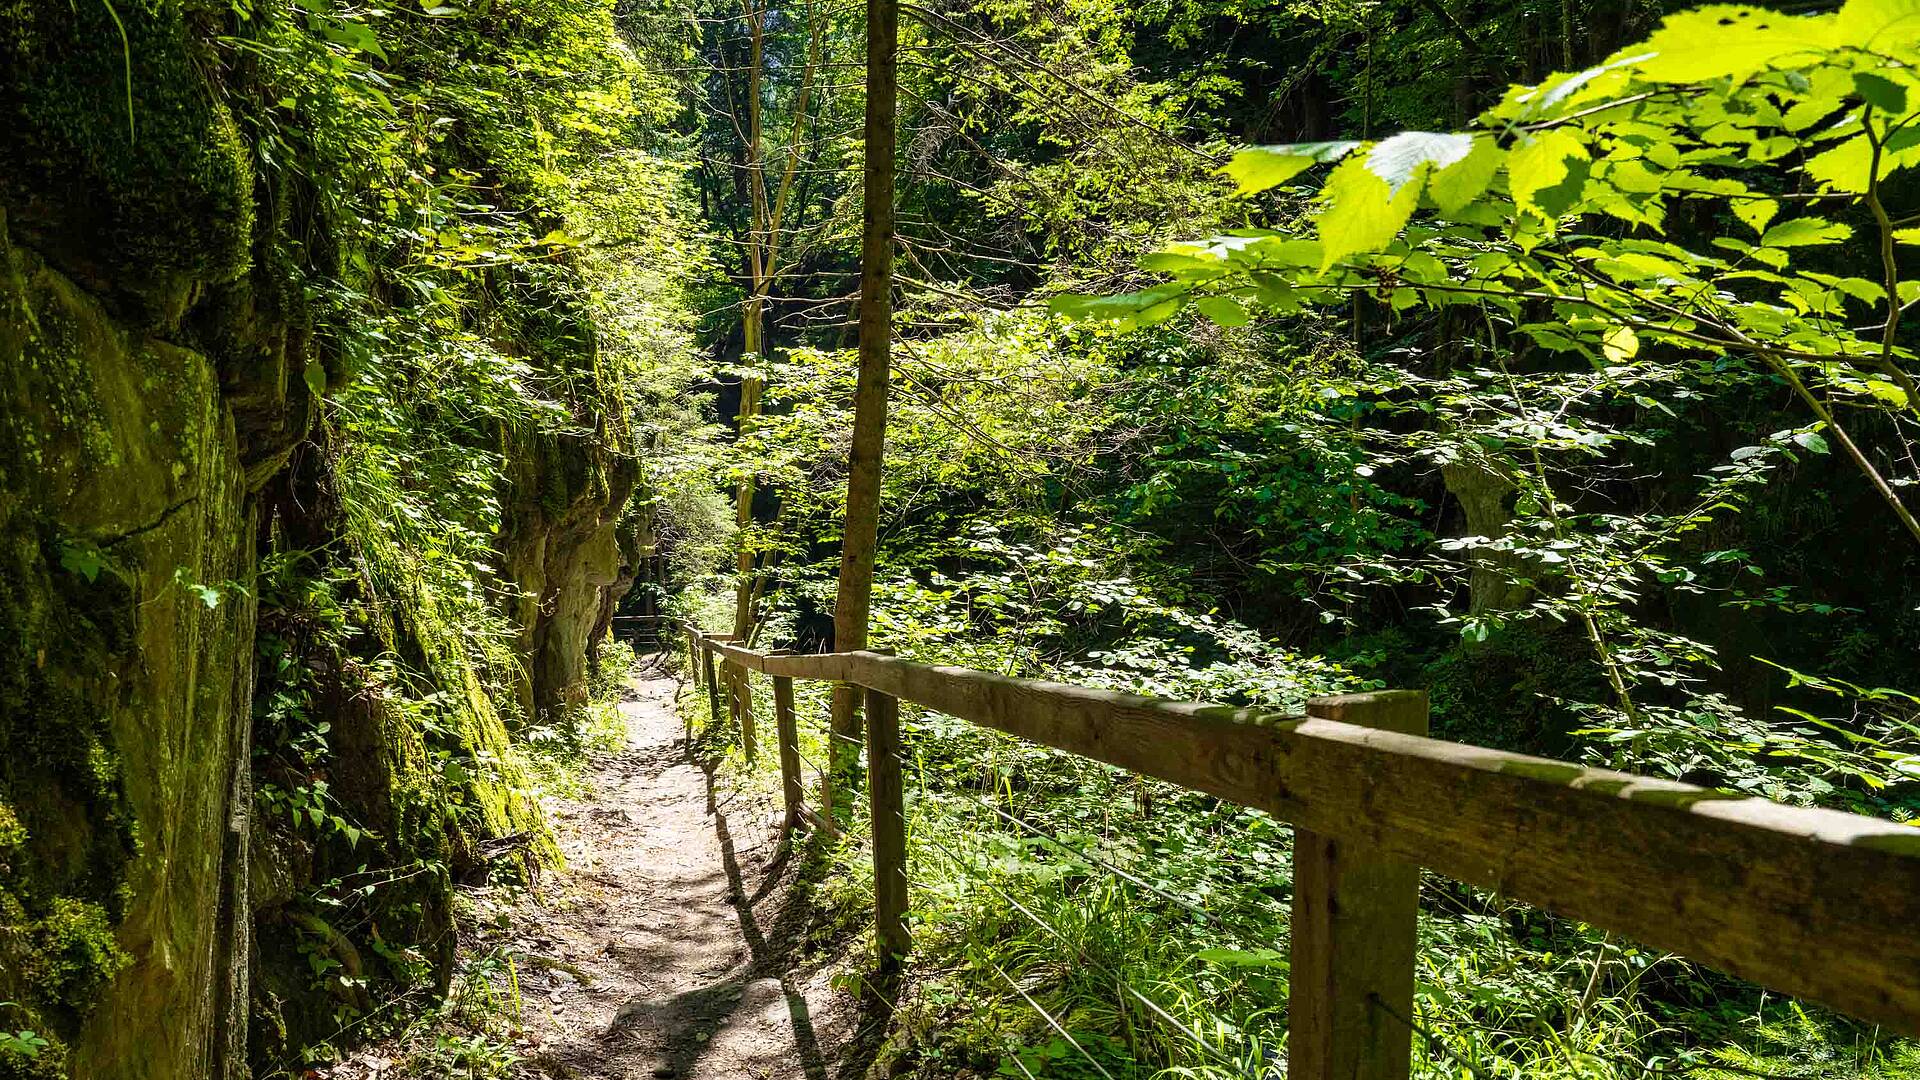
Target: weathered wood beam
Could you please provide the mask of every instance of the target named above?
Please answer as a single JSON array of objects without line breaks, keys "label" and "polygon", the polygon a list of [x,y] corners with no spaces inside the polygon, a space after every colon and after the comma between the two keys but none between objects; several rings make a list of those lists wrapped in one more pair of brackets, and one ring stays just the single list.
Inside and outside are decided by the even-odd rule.
[{"label": "weathered wood beam", "polygon": [[849,682],[1001,731],[1257,808],[1314,833],[1365,842],[1378,852],[1685,956],[1746,979],[1912,1035],[1920,1033],[1920,828],[1836,811],[1793,807],[1672,782],[1267,710],[1166,702],[1106,691],[914,663],[868,652],[762,657],[757,669],[782,676]]},{"label": "weathered wood beam", "polygon": [[[1294,878],[1290,933],[1287,1077],[1291,1080],[1407,1080],[1411,1070],[1420,870],[1412,861],[1384,857],[1366,842],[1296,828],[1293,847]],[[1391,691],[1314,699],[1308,703],[1309,715],[1371,728],[1424,736],[1428,726],[1427,697],[1421,691]]]},{"label": "weathered wood beam", "polygon": [[904,918],[908,907],[908,881],[898,702],[892,696],[873,690],[866,691],[867,714],[868,786],[874,871],[877,961],[881,971],[896,971],[911,946]]}]

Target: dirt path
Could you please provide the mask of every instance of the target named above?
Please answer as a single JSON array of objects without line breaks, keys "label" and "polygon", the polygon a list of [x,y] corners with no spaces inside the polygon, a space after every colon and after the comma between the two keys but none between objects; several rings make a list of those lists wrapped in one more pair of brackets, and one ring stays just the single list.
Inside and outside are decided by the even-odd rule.
[{"label": "dirt path", "polygon": [[655,675],[636,684],[637,699],[621,707],[629,729],[626,748],[593,757],[583,798],[559,801],[550,808],[570,868],[542,889],[543,899],[510,910],[512,948],[530,957],[521,974],[527,1060],[545,1074],[577,1080],[676,1078],[680,1080],[850,1080],[859,1072],[840,1060],[858,1022],[850,996],[829,988],[827,969],[792,963],[804,950],[803,905],[788,902],[793,870],[777,859],[777,822],[766,805],[736,801],[685,753],[682,723],[671,708],[675,681]]}]

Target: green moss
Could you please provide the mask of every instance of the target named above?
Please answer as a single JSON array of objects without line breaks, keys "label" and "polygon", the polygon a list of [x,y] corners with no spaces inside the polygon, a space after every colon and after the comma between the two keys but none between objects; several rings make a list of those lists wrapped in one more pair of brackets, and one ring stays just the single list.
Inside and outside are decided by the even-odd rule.
[{"label": "green moss", "polygon": [[135,849],[134,832],[105,718],[58,674],[77,661],[97,666],[110,663],[113,643],[124,638],[125,590],[109,574],[90,584],[46,558],[48,545],[16,539],[0,547],[9,557],[0,569],[0,634],[13,648],[0,662],[0,869],[0,998],[17,1002],[12,1027],[33,1029],[54,1042],[33,1060],[18,1054],[0,1060],[0,1077],[57,1077],[64,1071],[64,1041],[74,1036],[109,979],[129,962],[113,939],[113,927],[126,905],[126,874]]},{"label": "green moss", "polygon": [[28,980],[38,995],[81,1013],[111,976],[131,962],[114,940],[111,921],[104,906],[63,896],[53,899],[50,912],[35,927],[36,946]]},{"label": "green moss", "polygon": [[[116,0],[111,9],[104,3],[44,3],[37,0],[0,0],[0,99],[8,104],[0,122],[0,199],[11,207],[15,223],[65,267],[94,270],[101,279],[147,296],[159,318],[178,317],[197,284],[235,280],[247,270],[253,230],[253,180],[249,154],[231,114],[201,72],[218,70],[211,57],[198,53],[183,7],[174,0]],[[133,56],[130,131],[127,51]],[[115,14],[126,30],[127,48],[123,49]]]}]

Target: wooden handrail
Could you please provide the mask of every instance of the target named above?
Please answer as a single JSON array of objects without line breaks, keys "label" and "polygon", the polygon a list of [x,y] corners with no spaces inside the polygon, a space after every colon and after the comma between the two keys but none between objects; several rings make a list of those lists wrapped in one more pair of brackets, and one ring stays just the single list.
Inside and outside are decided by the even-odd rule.
[{"label": "wooden handrail", "polygon": [[1385,700],[1380,694],[1323,699],[1314,716],[1178,702],[913,662],[869,652],[770,656],[688,630],[700,647],[748,669],[776,676],[841,682],[1268,812],[1314,834],[1361,842],[1368,849],[1623,935],[1781,991],[1916,1036],[1920,1028],[1920,829],[1855,814],[1791,806],[1677,783],[1345,723]]}]

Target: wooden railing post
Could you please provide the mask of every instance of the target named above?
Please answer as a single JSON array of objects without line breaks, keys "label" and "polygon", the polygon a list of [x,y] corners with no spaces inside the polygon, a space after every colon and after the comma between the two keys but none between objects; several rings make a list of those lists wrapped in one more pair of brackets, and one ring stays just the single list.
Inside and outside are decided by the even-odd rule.
[{"label": "wooden railing post", "polygon": [[721,715],[721,709],[714,653],[710,648],[706,648],[703,643],[704,672],[710,707],[710,722],[719,722]]},{"label": "wooden railing post", "polygon": [[[1410,1075],[1417,919],[1420,873],[1417,866],[1381,856],[1367,844],[1295,828],[1289,1019],[1288,1080],[1405,1080]],[[1309,716],[1415,735],[1427,734],[1428,701],[1424,691],[1386,691],[1314,699],[1306,706]]]},{"label": "wooden railing post", "polygon": [[905,921],[908,893],[903,785],[900,761],[901,747],[897,698],[869,689],[866,694],[867,706],[868,787],[871,815],[878,960],[882,972],[896,970],[910,947]]},{"label": "wooden railing post", "polygon": [[735,665],[735,708],[743,751],[747,761],[751,762],[757,757],[757,731],[753,708],[753,694],[750,670],[743,665]]},{"label": "wooden railing post", "polygon": [[[689,624],[685,628],[688,647],[688,662],[687,676],[689,687],[697,694],[701,676],[700,653],[699,641],[697,631]],[[693,713],[691,704],[685,714],[686,721],[685,740],[688,747],[692,746],[694,734]]]},{"label": "wooden railing post", "polygon": [[782,832],[783,836],[792,831],[799,823],[804,796],[800,767],[797,726],[792,677],[772,676],[776,725],[776,738],[783,783],[785,817]]}]

